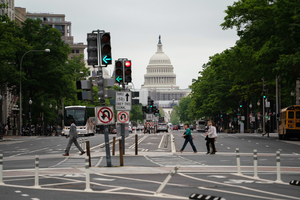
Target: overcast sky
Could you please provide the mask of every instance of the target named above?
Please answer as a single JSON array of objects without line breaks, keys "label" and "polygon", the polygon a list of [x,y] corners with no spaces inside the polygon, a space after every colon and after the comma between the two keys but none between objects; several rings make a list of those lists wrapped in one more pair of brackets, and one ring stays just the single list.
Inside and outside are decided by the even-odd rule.
[{"label": "overcast sky", "polygon": [[[97,29],[104,30],[111,33],[112,54],[113,60],[124,57],[132,60],[133,82],[136,89],[139,89],[144,82],[144,75],[150,59],[155,53],[157,49],[158,37],[160,34],[164,53],[169,57],[174,68],[174,72],[177,76],[177,84],[182,90],[192,84],[192,79],[198,77],[198,72],[202,70],[202,65],[208,62],[209,57],[235,45],[237,38],[235,30],[229,30],[223,31],[220,25],[224,19],[227,6],[232,5],[235,0],[104,0],[50,0],[15,0],[15,7],[21,7],[26,8],[27,12],[36,13],[66,14],[66,21],[72,21],[72,33],[75,43],[82,42],[86,43],[86,37],[87,33]],[[114,66],[112,65],[106,68],[112,74]]]}]

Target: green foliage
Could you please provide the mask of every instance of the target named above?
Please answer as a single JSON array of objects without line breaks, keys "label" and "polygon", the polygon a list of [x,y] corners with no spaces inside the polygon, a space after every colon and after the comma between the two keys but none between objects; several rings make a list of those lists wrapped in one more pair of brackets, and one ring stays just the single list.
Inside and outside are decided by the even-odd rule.
[{"label": "green foliage", "polygon": [[175,124],[179,124],[180,122],[179,116],[177,114],[175,110],[174,109],[171,113],[170,118],[170,122],[175,125]]},{"label": "green foliage", "polygon": [[132,110],[130,112],[130,121],[132,121],[138,123],[138,121],[141,122],[143,122],[144,118],[144,116],[142,110],[142,104],[137,104],[139,105],[134,105],[132,106]]},{"label": "green foliage", "polygon": [[[239,0],[227,8],[225,20],[221,25],[224,30],[231,28],[236,27],[238,36],[240,37],[235,46],[211,57],[208,62],[202,66],[203,70],[199,72],[199,76],[197,80],[193,80],[190,105],[186,106],[186,99],[181,99],[177,113],[181,119],[187,119],[200,118],[204,116],[211,117],[219,115],[221,111],[224,113],[237,109],[239,101],[255,104],[262,97],[262,78],[264,78],[266,87],[269,95],[268,100],[271,101],[271,106],[275,101],[275,80],[276,76],[281,76],[282,98],[282,107],[290,106],[290,93],[295,87],[295,83],[300,74],[300,50],[299,46],[300,42],[300,5],[299,1],[293,0],[269,1],[253,0]],[[184,115],[184,110],[188,111]]]},{"label": "green foliage", "polygon": [[160,117],[164,117],[165,115],[164,111],[162,107],[159,107],[159,115]]}]

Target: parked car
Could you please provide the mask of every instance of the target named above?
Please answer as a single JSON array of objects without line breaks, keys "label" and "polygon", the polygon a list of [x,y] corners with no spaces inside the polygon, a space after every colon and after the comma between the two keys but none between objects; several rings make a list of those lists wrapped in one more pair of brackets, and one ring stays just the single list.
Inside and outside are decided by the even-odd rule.
[{"label": "parked car", "polygon": [[177,130],[178,132],[178,127],[179,126],[175,125],[173,126],[173,130]]},{"label": "parked car", "polygon": [[111,132],[112,134],[116,134],[117,132],[116,128],[115,130],[114,128]]},{"label": "parked car", "polygon": [[194,129],[194,125],[190,125],[190,127],[189,127],[192,132]]},{"label": "parked car", "polygon": [[168,132],[168,125],[164,123],[159,123],[157,126],[157,133],[162,132]]}]

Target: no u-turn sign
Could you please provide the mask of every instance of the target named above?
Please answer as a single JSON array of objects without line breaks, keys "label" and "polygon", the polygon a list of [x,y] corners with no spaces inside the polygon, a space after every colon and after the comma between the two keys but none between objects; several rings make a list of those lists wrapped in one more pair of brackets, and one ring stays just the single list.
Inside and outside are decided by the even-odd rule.
[{"label": "no u-turn sign", "polygon": [[129,111],[118,111],[117,114],[117,123],[129,123],[129,118],[130,114],[129,116]]}]

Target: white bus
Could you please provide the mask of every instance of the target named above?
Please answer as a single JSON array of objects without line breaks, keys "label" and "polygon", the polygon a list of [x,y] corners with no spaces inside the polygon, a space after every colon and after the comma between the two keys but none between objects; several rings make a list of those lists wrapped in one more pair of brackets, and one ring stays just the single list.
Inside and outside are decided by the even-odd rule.
[{"label": "white bus", "polygon": [[69,135],[70,125],[70,119],[73,119],[75,124],[77,128],[77,132],[80,137],[80,135],[84,136],[93,135],[96,133],[95,118],[95,112],[94,107],[82,106],[66,106],[64,112],[64,124],[65,126],[62,132],[62,135]]},{"label": "white bus", "polygon": [[205,127],[206,125],[204,120],[196,120],[196,130],[199,132],[205,132]]}]

